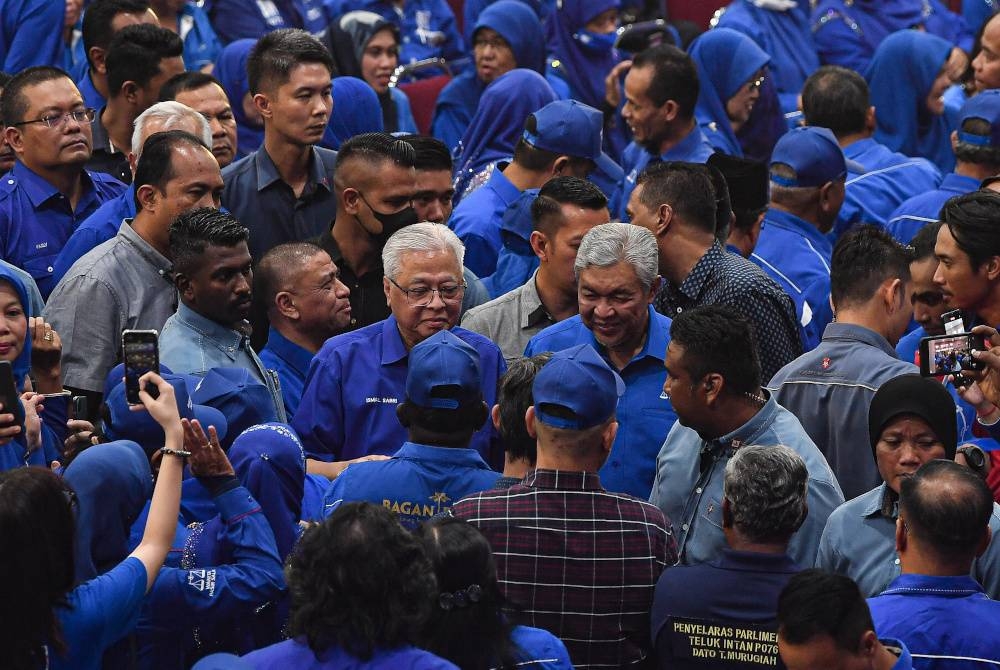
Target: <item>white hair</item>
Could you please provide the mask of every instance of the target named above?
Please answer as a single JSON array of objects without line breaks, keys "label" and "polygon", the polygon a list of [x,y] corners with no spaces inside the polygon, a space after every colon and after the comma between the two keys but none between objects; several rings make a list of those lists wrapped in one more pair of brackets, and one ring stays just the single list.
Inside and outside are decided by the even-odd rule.
[{"label": "white hair", "polygon": [[142,147],[147,137],[145,131],[146,125],[152,120],[162,121],[161,131],[180,129],[186,120],[193,120],[199,130],[195,134],[210,150],[212,146],[212,133],[208,122],[203,115],[190,107],[175,101],[164,101],[152,105],[136,118],[131,141],[131,150],[137,160],[141,155]]},{"label": "white hair", "polygon": [[464,262],[464,246],[456,235],[446,225],[426,221],[407,226],[394,233],[387,241],[382,251],[382,262],[385,276],[395,280],[400,271],[402,255],[411,252],[429,252],[450,250],[455,254],[460,270]]},{"label": "white hair", "polygon": [[582,239],[574,265],[574,270],[577,276],[585,269],[592,266],[601,267],[609,267],[625,261],[633,268],[644,291],[649,292],[656,278],[658,270],[658,249],[655,237],[649,230],[637,225],[614,222],[595,226]]}]

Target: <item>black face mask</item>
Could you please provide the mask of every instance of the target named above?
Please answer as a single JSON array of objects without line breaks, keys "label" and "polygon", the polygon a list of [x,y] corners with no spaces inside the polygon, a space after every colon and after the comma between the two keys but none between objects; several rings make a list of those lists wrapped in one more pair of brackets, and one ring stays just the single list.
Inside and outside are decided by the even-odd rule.
[{"label": "black face mask", "polygon": [[380,233],[372,234],[363,224],[362,226],[373,240],[378,248],[382,248],[392,234],[405,227],[417,223],[418,217],[412,204],[397,212],[389,214],[379,212],[370,205],[363,195],[359,191],[359,195],[371,211],[373,216],[381,225],[382,229]]}]

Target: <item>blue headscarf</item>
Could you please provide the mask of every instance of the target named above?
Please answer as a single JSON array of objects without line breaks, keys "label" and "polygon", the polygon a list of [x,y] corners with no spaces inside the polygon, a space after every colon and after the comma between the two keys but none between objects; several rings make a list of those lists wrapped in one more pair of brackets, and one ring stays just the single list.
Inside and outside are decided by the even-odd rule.
[{"label": "blue headscarf", "polygon": [[610,71],[622,59],[613,47],[613,42],[616,36],[614,32],[610,33],[603,44],[584,31],[586,23],[606,11],[620,6],[620,0],[564,0],[550,19],[550,25],[553,57],[564,65],[562,75],[569,84],[574,98],[598,109],[604,105],[605,91],[604,79]]},{"label": "blue headscarf", "polygon": [[250,427],[237,437],[227,455],[243,485],[248,489],[259,504],[273,531],[280,558],[284,561],[296,542],[304,488],[305,472],[305,456],[301,442],[289,426],[279,423],[267,423]]},{"label": "blue headscarf", "polygon": [[145,453],[139,445],[132,441],[122,440],[93,446],[80,453],[65,470],[64,477],[75,493],[78,505],[75,542],[75,580],[80,583],[101,575],[120,563],[128,554],[130,528],[152,495],[153,483],[149,462]]},{"label": "blue headscarf", "polygon": [[378,97],[374,90],[363,80],[355,77],[342,76],[333,79],[332,86],[333,109],[320,146],[334,150],[350,138],[361,133],[380,132],[384,129],[382,113]]},{"label": "blue headscarf", "polygon": [[921,31],[905,30],[894,34],[885,39],[877,50],[865,76],[869,84],[871,103],[876,109],[877,126],[874,138],[891,149],[910,156],[927,158],[947,172],[954,162],[949,139],[950,132],[945,116],[932,115],[926,107],[926,99],[936,78],[949,57],[952,45],[944,39]]},{"label": "blue headscarf", "polygon": [[223,48],[216,62],[213,74],[220,82],[229,100],[238,127],[237,148],[239,158],[257,150],[263,142],[264,131],[262,126],[251,125],[243,109],[243,99],[249,91],[248,75],[246,65],[250,52],[256,43],[255,39],[241,39],[230,43]]},{"label": "blue headscarf", "polygon": [[734,132],[726,110],[727,103],[750,78],[770,61],[770,57],[749,37],[734,30],[723,28],[716,28],[705,33],[696,39],[690,49],[690,55],[696,66],[700,83],[700,87],[696,110],[696,116],[711,144],[724,153],[742,157],[743,152]]},{"label": "blue headscarf", "polygon": [[814,26],[827,15],[838,14],[834,20],[853,22],[858,26],[857,32],[869,50],[867,56],[875,51],[882,42],[891,34],[898,31],[913,28],[925,22],[923,0],[853,0],[849,6],[842,0],[823,0],[813,9],[812,22]]},{"label": "blue headscarf", "polygon": [[[522,133],[526,119],[531,114],[558,98],[543,76],[534,71],[518,68],[503,75],[489,85],[483,95],[475,115],[460,143],[456,157],[456,165],[461,166],[456,173],[456,195],[460,198],[472,177],[492,163],[512,156],[515,144]],[[503,4],[502,0],[490,8]]]},{"label": "blue headscarf", "polygon": [[[22,349],[15,360],[11,362],[12,370],[17,390],[22,392],[24,381],[30,370],[31,364],[31,338],[29,333],[24,340]],[[20,301],[26,324],[29,316],[30,303],[27,292],[19,276],[15,274],[8,268],[0,265],[0,280],[5,281],[12,286]]]}]

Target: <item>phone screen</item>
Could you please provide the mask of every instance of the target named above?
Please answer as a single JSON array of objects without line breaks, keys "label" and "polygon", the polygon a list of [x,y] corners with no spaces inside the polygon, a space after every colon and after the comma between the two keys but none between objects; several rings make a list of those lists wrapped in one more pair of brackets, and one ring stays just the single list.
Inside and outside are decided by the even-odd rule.
[{"label": "phone screen", "polygon": [[[126,400],[131,404],[142,404],[139,395],[139,377],[150,371],[159,372],[157,335],[154,331],[143,332],[139,331],[126,331],[123,335],[123,344],[125,368]],[[149,392],[155,397],[155,387],[149,387]]]},{"label": "phone screen", "polygon": [[[927,375],[936,376],[955,374],[960,374],[965,369],[982,369],[982,364],[971,356],[971,349],[976,348],[974,337],[967,333],[947,337],[937,338],[929,338],[927,342]],[[981,341],[978,348],[982,347]]]}]

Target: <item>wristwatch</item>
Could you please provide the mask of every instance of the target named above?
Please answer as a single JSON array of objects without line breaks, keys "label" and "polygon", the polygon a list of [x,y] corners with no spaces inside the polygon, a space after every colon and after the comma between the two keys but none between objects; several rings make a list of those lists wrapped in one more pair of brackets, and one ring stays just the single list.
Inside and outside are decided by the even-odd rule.
[{"label": "wristwatch", "polygon": [[956,450],[963,455],[969,468],[985,478],[987,474],[987,458],[985,453],[980,447],[973,445],[963,445]]}]

